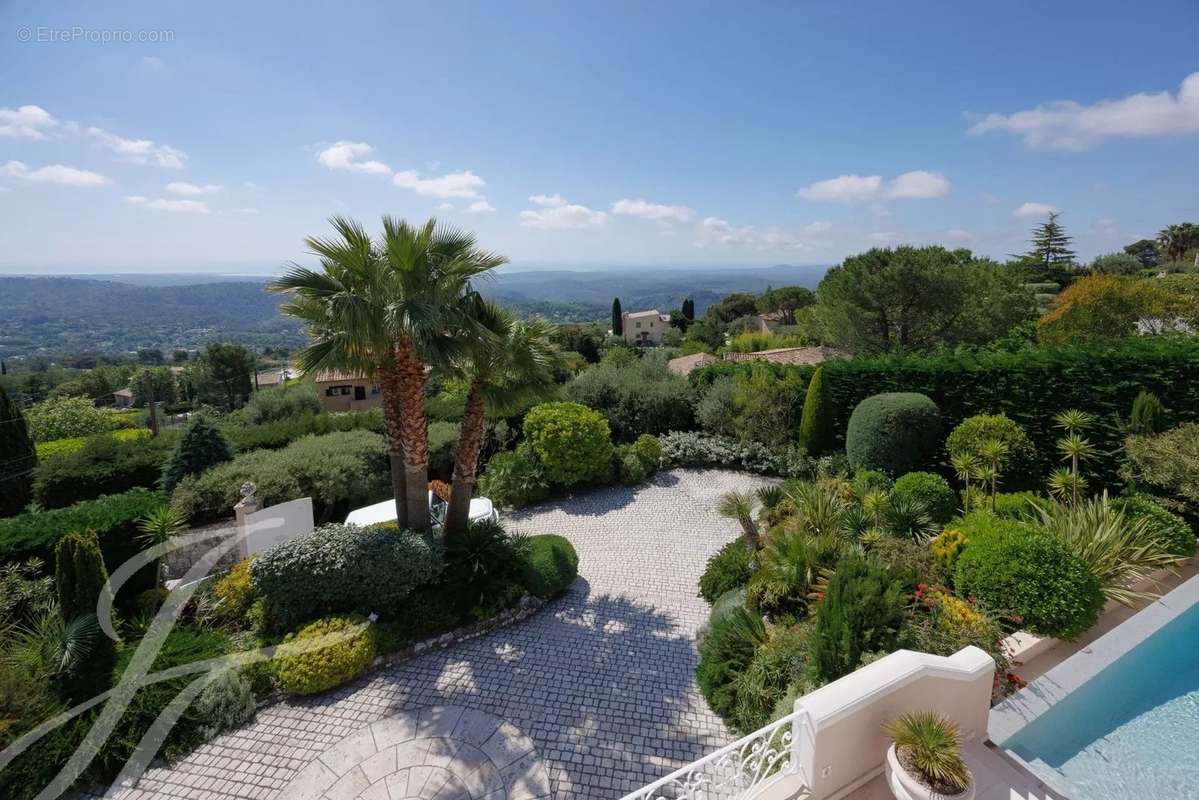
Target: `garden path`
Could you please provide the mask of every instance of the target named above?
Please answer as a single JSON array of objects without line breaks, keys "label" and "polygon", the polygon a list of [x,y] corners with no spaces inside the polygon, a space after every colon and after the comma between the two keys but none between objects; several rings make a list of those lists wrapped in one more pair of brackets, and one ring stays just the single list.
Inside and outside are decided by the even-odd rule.
[{"label": "garden path", "polygon": [[[708,557],[738,534],[737,524],[714,512],[722,493],[766,485],[766,478],[719,470],[660,471],[647,485],[609,487],[542,504],[506,519],[509,530],[566,535],[580,554],[580,576],[565,594],[522,623],[392,666],[317,698],[291,700],[262,709],[254,722],[202,746],[173,767],[149,770],[136,788],[119,794],[128,800],[171,798],[255,799],[432,797],[515,800],[548,795],[556,799],[616,798],[716,749],[731,739],[720,720],[711,713],[694,685],[695,635],[707,616],[707,605],[696,594],[697,581]],[[463,721],[472,715],[496,722],[489,746],[516,759],[507,767],[492,759],[504,783],[478,783],[488,740],[472,743]],[[394,766],[378,736],[365,733],[382,725],[401,726],[425,745],[416,758],[412,742],[388,741],[387,746],[400,754]],[[439,733],[420,726],[429,715],[445,729]],[[441,755],[430,771],[428,758]]]}]

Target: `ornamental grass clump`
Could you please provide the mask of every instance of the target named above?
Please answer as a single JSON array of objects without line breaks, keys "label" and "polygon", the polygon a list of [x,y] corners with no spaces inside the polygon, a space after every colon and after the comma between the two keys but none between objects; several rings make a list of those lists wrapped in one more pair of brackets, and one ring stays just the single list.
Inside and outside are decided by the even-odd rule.
[{"label": "ornamental grass clump", "polygon": [[936,794],[951,796],[965,791],[972,781],[972,777],[961,756],[961,742],[957,725],[949,718],[930,711],[917,711],[901,715],[883,726],[884,732],[894,740],[898,761],[909,773]]}]

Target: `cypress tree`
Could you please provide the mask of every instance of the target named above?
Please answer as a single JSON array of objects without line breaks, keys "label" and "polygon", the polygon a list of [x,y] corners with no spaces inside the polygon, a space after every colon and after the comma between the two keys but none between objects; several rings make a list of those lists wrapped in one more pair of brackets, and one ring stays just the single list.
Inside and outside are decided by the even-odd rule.
[{"label": "cypress tree", "polygon": [[185,476],[200,473],[213,466],[231,460],[233,456],[232,448],[222,432],[202,414],[192,419],[172,454],[164,464],[161,482],[164,490],[170,493]]},{"label": "cypress tree", "polygon": [[689,320],[694,320],[694,302],[692,298],[686,298],[683,302],[682,308],[683,316]]},{"label": "cypress tree", "polygon": [[32,473],[37,461],[35,447],[28,433],[27,425],[20,408],[8,395],[3,386],[0,386],[0,516],[8,516],[19,513],[31,499]]},{"label": "cypress tree", "polygon": [[800,444],[810,456],[820,455],[832,449],[835,439],[832,404],[823,375],[823,365],[816,369],[809,383],[803,408],[799,433]]},{"label": "cypress tree", "polygon": [[1129,430],[1138,434],[1147,434],[1158,433],[1164,430],[1166,426],[1164,407],[1158,397],[1151,392],[1141,391],[1135,399],[1132,407]]},{"label": "cypress tree", "polygon": [[623,336],[623,319],[620,299],[617,297],[613,300],[611,313],[612,317],[612,331],[615,336]]},{"label": "cypress tree", "polygon": [[[65,623],[83,616],[96,614],[98,602],[108,579],[97,536],[93,530],[67,533],[56,545],[55,584],[59,599],[60,612]],[[63,683],[63,688],[68,698],[75,702],[81,702],[109,688],[115,659],[115,643],[101,632],[96,632],[92,638],[85,663]]]}]

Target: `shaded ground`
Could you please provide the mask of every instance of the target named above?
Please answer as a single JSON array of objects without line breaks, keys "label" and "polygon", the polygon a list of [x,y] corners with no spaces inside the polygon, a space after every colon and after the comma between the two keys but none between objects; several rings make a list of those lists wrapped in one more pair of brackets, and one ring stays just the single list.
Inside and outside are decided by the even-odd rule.
[{"label": "shaded ground", "polygon": [[707,606],[696,594],[697,580],[708,557],[737,534],[736,524],[713,511],[722,492],[763,486],[765,479],[725,471],[677,470],[658,474],[650,485],[613,487],[545,504],[506,519],[511,530],[566,535],[580,553],[580,577],[565,595],[528,620],[465,643],[406,662],[315,699],[282,703],[263,710],[252,724],[210,742],[170,769],[151,770],[127,797],[271,798],[329,749],[377,720],[434,706],[464,707],[493,715],[531,738],[548,774],[554,798],[614,798],[643,785],[729,741],[728,733],[699,696],[692,679],[695,662],[694,635],[707,616]]}]

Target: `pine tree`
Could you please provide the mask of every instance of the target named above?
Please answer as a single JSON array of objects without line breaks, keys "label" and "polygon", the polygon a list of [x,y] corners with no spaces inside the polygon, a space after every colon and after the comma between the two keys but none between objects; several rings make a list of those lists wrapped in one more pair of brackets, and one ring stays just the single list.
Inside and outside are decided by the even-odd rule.
[{"label": "pine tree", "polygon": [[35,448],[29,435],[27,425],[19,406],[8,395],[3,386],[0,386],[0,516],[9,516],[20,512],[31,499],[32,473],[37,461]]},{"label": "pine tree", "polygon": [[617,296],[613,301],[611,314],[612,316],[612,331],[615,336],[623,336],[623,318],[620,300]]},{"label": "pine tree", "polygon": [[1150,434],[1162,432],[1166,428],[1165,412],[1161,402],[1155,394],[1142,390],[1135,399],[1132,408],[1129,429],[1132,433],[1143,434]]},{"label": "pine tree", "polygon": [[161,482],[164,490],[170,493],[185,476],[200,473],[213,466],[231,460],[233,456],[232,448],[222,432],[202,414],[192,419],[172,454],[164,464]]},{"label": "pine tree", "polygon": [[1069,248],[1074,239],[1065,233],[1064,228],[1058,221],[1060,212],[1050,212],[1048,220],[1034,228],[1031,242],[1033,246],[1024,259],[1041,271],[1049,271],[1058,268],[1067,268],[1075,263],[1076,253]]},{"label": "pine tree", "polygon": [[810,456],[821,455],[833,449],[835,436],[832,415],[833,411],[832,403],[823,374],[823,367],[819,366],[813,375],[808,385],[802,415],[799,433],[800,444]]},{"label": "pine tree", "polygon": [[[91,530],[67,533],[56,545],[55,584],[59,599],[59,606],[63,621],[67,623],[80,617],[96,614],[98,601],[105,588],[108,577],[96,534]],[[81,702],[109,688],[115,657],[114,642],[98,630],[90,641],[85,664],[78,672],[68,677],[63,686],[66,696],[74,702]]]}]

